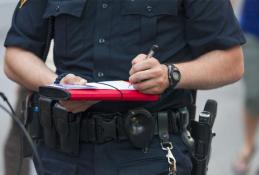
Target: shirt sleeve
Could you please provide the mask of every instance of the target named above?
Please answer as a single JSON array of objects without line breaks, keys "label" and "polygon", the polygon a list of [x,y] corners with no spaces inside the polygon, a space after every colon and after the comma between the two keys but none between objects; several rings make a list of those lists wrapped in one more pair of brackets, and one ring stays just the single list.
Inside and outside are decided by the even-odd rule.
[{"label": "shirt sleeve", "polygon": [[47,1],[39,0],[28,0],[21,8],[20,6],[20,2],[17,6],[14,12],[14,13],[11,26],[7,34],[6,38],[5,43],[4,42],[5,47],[13,46],[21,48],[29,51],[33,53],[39,57],[42,58],[46,46],[48,26],[48,22],[47,19],[43,19],[43,15],[46,3],[45,2]]},{"label": "shirt sleeve", "polygon": [[194,58],[213,50],[224,50],[235,46],[245,44],[245,38],[239,25],[238,21],[235,16],[233,9],[229,0],[186,0],[184,5],[186,14],[185,27],[185,31],[186,41],[190,47]]}]

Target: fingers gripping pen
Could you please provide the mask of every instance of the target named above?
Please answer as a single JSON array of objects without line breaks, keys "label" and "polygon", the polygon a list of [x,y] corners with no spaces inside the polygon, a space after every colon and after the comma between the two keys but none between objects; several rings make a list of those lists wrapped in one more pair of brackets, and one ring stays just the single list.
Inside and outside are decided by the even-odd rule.
[{"label": "fingers gripping pen", "polygon": [[[146,59],[152,58],[159,48],[159,46],[157,45],[153,45],[149,51],[145,58]],[[129,88],[132,84],[130,81]]]}]

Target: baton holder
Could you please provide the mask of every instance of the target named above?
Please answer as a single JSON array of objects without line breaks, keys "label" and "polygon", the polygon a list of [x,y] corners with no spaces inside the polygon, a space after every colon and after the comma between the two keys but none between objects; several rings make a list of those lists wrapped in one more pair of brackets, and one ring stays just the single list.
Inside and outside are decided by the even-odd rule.
[{"label": "baton holder", "polygon": [[192,159],[193,164],[192,175],[206,175],[207,173],[209,160],[210,158],[211,145],[212,139],[214,135],[211,127],[209,124],[192,121],[191,126],[191,134],[195,141],[195,145],[194,150],[192,154]]}]

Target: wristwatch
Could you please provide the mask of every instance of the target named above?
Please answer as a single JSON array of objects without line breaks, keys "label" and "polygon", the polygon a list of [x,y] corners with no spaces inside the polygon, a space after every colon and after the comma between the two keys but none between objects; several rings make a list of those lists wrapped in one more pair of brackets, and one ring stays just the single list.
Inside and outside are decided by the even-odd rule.
[{"label": "wristwatch", "polygon": [[166,64],[166,65],[168,69],[168,77],[170,85],[171,88],[175,88],[179,82],[181,78],[181,74],[178,68],[173,64]]},{"label": "wristwatch", "polygon": [[61,73],[63,74],[59,74],[56,79],[55,78],[54,84],[60,84],[61,80],[66,76],[69,74],[67,73]]}]

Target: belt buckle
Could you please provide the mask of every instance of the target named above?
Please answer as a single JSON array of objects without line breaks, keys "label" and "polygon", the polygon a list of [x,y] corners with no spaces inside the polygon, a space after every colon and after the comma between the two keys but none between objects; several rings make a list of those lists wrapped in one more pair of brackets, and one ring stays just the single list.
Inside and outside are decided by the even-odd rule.
[{"label": "belt buckle", "polygon": [[118,116],[115,115],[110,118],[105,118],[108,116],[98,115],[94,117],[96,122],[96,142],[98,143],[102,143],[117,139],[117,120]]}]

